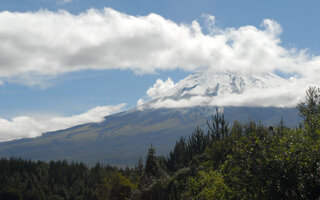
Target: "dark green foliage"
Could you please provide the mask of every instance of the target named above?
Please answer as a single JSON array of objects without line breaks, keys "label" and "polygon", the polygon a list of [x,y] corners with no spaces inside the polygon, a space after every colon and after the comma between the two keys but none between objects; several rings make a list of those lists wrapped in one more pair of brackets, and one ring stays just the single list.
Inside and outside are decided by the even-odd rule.
[{"label": "dark green foliage", "polygon": [[205,135],[203,130],[198,127],[197,127],[193,133],[193,134],[190,135],[187,142],[187,150],[188,155],[192,158],[195,155],[203,153],[207,146],[208,147],[210,143],[210,138],[208,134],[206,135]]},{"label": "dark green foliage", "polygon": [[155,177],[159,175],[158,173],[159,171],[159,166],[156,155],[155,154],[155,150],[151,143],[150,149],[149,147],[148,153],[146,159],[145,171],[148,177],[149,176],[153,176]]},{"label": "dark green foliage", "polygon": [[218,109],[216,109],[216,115],[212,116],[211,124],[208,120],[207,122],[207,126],[209,130],[209,134],[210,134],[213,141],[218,141],[228,136],[229,131],[228,126],[228,122],[225,120],[224,115],[225,114],[220,115],[218,111]]},{"label": "dark green foliage", "polygon": [[168,162],[168,169],[175,171],[179,169],[184,167],[187,163],[188,158],[187,149],[187,145],[185,137],[181,137],[179,141],[177,141],[173,151],[170,152]]},{"label": "dark green foliage", "polygon": [[[251,121],[245,124],[234,122],[230,130],[223,116],[218,113],[212,117],[212,121],[207,123],[209,131],[207,135],[198,127],[188,139],[180,138],[167,160],[167,167],[170,171],[170,176],[155,180],[153,186],[148,189],[148,196],[142,191],[141,199],[187,199],[320,199],[320,140],[318,136],[320,124],[319,117],[320,111],[311,106],[305,110],[305,128],[293,129],[287,128],[282,118],[277,126],[267,126]],[[313,93],[314,99],[318,97]]]},{"label": "dark green foliage", "polygon": [[107,199],[203,199],[318,199],[320,195],[320,140],[314,138],[308,129],[290,129],[285,127],[284,122],[280,121],[278,125],[271,129],[260,124],[249,122],[245,124],[234,122],[228,134],[218,140],[213,140],[210,134],[206,134],[200,128],[196,128],[193,134],[186,139],[181,137],[167,159],[157,155],[153,146],[149,148],[145,164],[140,159],[136,167],[121,169],[114,167],[97,164],[90,168],[81,163],[67,163],[66,161],[34,162],[14,158],[0,160],[0,199],[90,199],[94,200]]},{"label": "dark green foliage", "polygon": [[194,132],[188,137],[187,141],[184,137],[181,137],[179,141],[176,144],[173,151],[170,152],[169,157],[166,164],[168,169],[172,171],[175,171],[182,168],[188,164],[194,157],[194,156],[202,154],[205,150],[211,143],[211,139],[209,134],[204,134],[204,131],[198,127],[194,130]]},{"label": "dark green foliage", "polygon": [[193,160],[193,163],[198,163],[195,161],[199,161],[199,155],[205,152],[206,148],[212,145],[215,145],[216,142],[226,138],[229,134],[228,122],[224,119],[224,115],[220,115],[216,109],[216,114],[212,117],[211,122],[207,121],[208,131],[206,135],[202,128],[196,127],[193,133],[189,136],[187,140],[182,136],[176,144],[173,151],[170,152],[167,162],[167,168],[172,171],[176,171],[184,167]]},{"label": "dark green foliage", "polygon": [[97,165],[91,168],[88,167],[81,163],[68,163],[65,161],[51,161],[50,163],[40,162],[33,162],[14,158],[8,159],[0,159],[0,199],[21,199],[25,200],[30,199],[34,200],[41,199],[104,199],[103,196],[109,195],[109,191],[106,187],[105,180],[110,180],[115,173],[123,172],[119,169],[115,167]]},{"label": "dark green foliage", "polygon": [[80,199],[101,200],[110,199],[159,200],[166,199],[170,200],[207,199],[304,199],[313,200],[320,199],[320,114],[319,89],[311,88],[307,91],[307,97],[305,102],[300,102],[297,107],[304,118],[304,126],[292,129],[286,127],[282,118],[277,126],[266,126],[253,121],[243,124],[235,121],[230,129],[223,116],[217,111],[211,122],[207,122],[208,128],[207,134],[198,126],[188,138],[181,137],[167,158],[156,155],[155,148],[151,145],[147,154],[145,164],[139,159],[136,167],[120,169],[116,167],[97,165],[90,168],[81,163],[69,163],[65,161],[34,162],[13,158],[9,159],[0,159],[0,199],[16,199],[20,200],[33,199]]},{"label": "dark green foliage", "polygon": [[306,92],[306,96],[304,101],[300,101],[297,105],[297,108],[299,111],[300,116],[304,118],[305,125],[309,132],[314,135],[317,129],[318,131],[320,127],[320,88],[312,87],[310,87]]},{"label": "dark green foliage", "polygon": [[135,189],[136,189],[136,185],[135,185],[127,178],[120,173],[118,172],[116,172],[111,178],[107,186],[106,184],[106,188],[108,188],[108,196],[107,194],[108,199],[113,200],[125,199],[129,199],[130,196],[132,191]]},{"label": "dark green foliage", "polygon": [[0,199],[3,200],[21,200],[22,198],[20,191],[11,187],[5,187],[1,189],[0,194]]}]

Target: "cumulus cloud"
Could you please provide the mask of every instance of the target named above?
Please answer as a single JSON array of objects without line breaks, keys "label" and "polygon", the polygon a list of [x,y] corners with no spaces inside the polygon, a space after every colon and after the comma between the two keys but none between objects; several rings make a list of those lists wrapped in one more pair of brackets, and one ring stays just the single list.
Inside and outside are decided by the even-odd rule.
[{"label": "cumulus cloud", "polygon": [[155,98],[160,96],[164,94],[175,86],[175,84],[170,77],[165,81],[164,81],[161,79],[157,79],[155,84],[150,88],[146,92],[149,97],[151,98]]},{"label": "cumulus cloud", "polygon": [[[92,9],[76,15],[63,11],[53,12],[44,10],[23,13],[6,11],[0,12],[0,45],[0,81],[4,82],[11,81],[30,85],[43,84],[45,79],[64,73],[81,70],[128,69],[140,74],[166,70],[180,69],[192,72],[199,70],[205,70],[219,72],[229,71],[245,74],[262,75],[275,72],[292,78],[285,81],[282,86],[272,87],[259,90],[254,90],[235,96],[222,95],[219,99],[213,101],[212,97],[198,95],[173,102],[163,101],[163,105],[175,105],[179,106],[188,105],[212,105],[212,101],[220,105],[258,105],[266,106],[277,105],[294,105],[299,96],[303,96],[305,89],[310,85],[319,85],[320,63],[320,56],[310,54],[307,50],[291,49],[282,46],[280,36],[282,32],[282,26],[274,20],[266,19],[261,23],[261,27],[249,26],[221,29],[216,25],[214,16],[206,15],[209,34],[202,33],[202,28],[198,22],[194,21],[190,24],[178,24],[157,14],[152,13],[146,16],[132,16],[109,8],[102,10]],[[168,79],[167,81],[158,80],[147,92],[148,98],[155,98],[166,92],[174,83]],[[18,122],[27,120],[24,118],[16,118]],[[145,99],[140,99],[138,104],[144,103]]]},{"label": "cumulus cloud", "polygon": [[76,125],[93,122],[102,122],[105,116],[121,111],[125,106],[125,104],[117,104],[119,105],[105,106],[98,106],[93,108],[86,112],[81,114],[68,117],[54,116],[43,116],[39,117],[21,116],[13,118],[9,120],[8,119],[0,118],[0,141],[5,141],[22,138],[30,138],[40,136],[46,132],[58,130],[68,128]]},{"label": "cumulus cloud", "polygon": [[[160,97],[164,95],[171,89],[175,86],[175,84],[169,76],[168,79],[165,81],[164,81],[161,79],[157,79],[155,84],[146,91],[147,97],[148,99],[152,99]],[[140,98],[137,102],[137,106],[139,106],[147,101],[142,98]]]},{"label": "cumulus cloud", "polygon": [[[283,73],[315,77],[315,72],[319,72],[320,56],[309,55],[305,50],[287,49],[281,46],[280,36],[282,29],[278,23],[269,19],[263,20],[261,29],[253,26],[245,26],[234,28],[219,29],[215,24],[214,16],[207,15],[208,26],[217,31],[208,34],[204,34],[198,22],[194,21],[190,24],[178,24],[157,14],[152,13],[146,16],[134,16],[119,12],[110,8],[105,8],[103,11],[92,9],[86,12],[74,15],[64,11],[53,12],[44,10],[22,13],[4,11],[0,13],[0,41],[2,45],[0,51],[0,80],[4,80],[14,77],[24,77],[27,73],[33,76],[52,76],[68,72],[87,69],[97,70],[108,69],[128,69],[138,73],[152,73],[156,71],[165,70],[181,69],[191,71],[207,68],[220,71],[226,70],[260,74],[276,71]],[[31,79],[23,79],[25,83]]]}]

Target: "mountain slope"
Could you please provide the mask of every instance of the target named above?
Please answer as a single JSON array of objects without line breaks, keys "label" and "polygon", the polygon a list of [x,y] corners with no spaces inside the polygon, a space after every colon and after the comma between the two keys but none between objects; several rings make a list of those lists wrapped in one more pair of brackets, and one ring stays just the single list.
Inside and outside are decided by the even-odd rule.
[{"label": "mountain slope", "polygon": [[[281,84],[284,80],[274,75],[270,74],[263,76],[244,76],[240,74],[230,73],[208,73],[200,72],[191,75],[177,83],[174,87],[165,93],[134,109],[105,117],[104,121],[100,123],[92,123],[76,126],[65,130],[61,130],[44,134],[38,138],[24,139],[0,143],[0,157],[8,157],[13,156],[36,160],[50,160],[65,159],[75,161],[81,161],[90,165],[99,162],[122,166],[129,165],[134,165],[141,156],[143,159],[151,143],[154,145],[158,154],[167,155],[178,139],[182,136],[189,136],[196,126],[205,127],[206,122],[215,112],[216,107],[214,102],[227,95],[233,95],[231,100],[239,95],[245,95],[248,91],[273,87]],[[219,110],[224,112],[226,119],[230,122],[236,120],[242,122],[250,120],[260,121],[267,125],[274,125],[278,123],[281,117],[283,117],[287,126],[297,126],[300,119],[295,108],[259,107],[231,106],[219,107]],[[179,104],[178,108],[174,105]]]},{"label": "mountain slope", "polygon": [[[138,110],[116,114],[106,117],[104,122],[86,124],[63,130],[47,133],[40,137],[31,139],[24,139],[0,143],[0,157],[6,156],[7,157],[13,156],[36,160],[51,160],[64,159],[84,162],[88,164],[93,164],[97,162],[108,163],[122,166],[135,164],[139,157],[144,157],[151,143],[155,146],[158,154],[166,155],[180,137],[189,135],[197,125],[205,127],[206,119],[210,119],[210,115],[214,113],[214,107],[195,107],[194,108],[178,109],[160,109],[139,111]],[[289,108],[264,108],[226,107],[224,110],[226,118],[230,121],[236,120],[241,121],[246,121],[250,119],[260,120],[266,124],[275,124],[279,122],[281,116],[283,116],[288,125],[298,124],[297,109]]]}]

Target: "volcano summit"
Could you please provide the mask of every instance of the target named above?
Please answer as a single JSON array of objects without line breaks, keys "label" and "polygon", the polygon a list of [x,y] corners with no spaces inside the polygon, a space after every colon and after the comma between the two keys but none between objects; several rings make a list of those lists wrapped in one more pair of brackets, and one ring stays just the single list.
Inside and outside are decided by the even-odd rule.
[{"label": "volcano summit", "polygon": [[133,165],[137,162],[138,158],[144,156],[151,142],[155,147],[158,154],[167,155],[178,139],[182,136],[188,136],[196,126],[206,128],[206,122],[214,113],[217,107],[224,114],[229,123],[235,120],[243,122],[253,119],[267,125],[275,125],[283,118],[287,126],[296,126],[300,120],[296,109],[291,107],[284,107],[297,99],[288,99],[287,95],[282,95],[283,87],[287,87],[290,81],[273,74],[257,75],[244,75],[240,73],[222,72],[206,72],[202,71],[190,75],[148,101],[133,109],[105,117],[103,122],[83,124],[63,130],[45,133],[41,137],[10,141],[0,143],[0,156],[8,157],[12,156],[35,160],[44,160],[48,161],[62,159],[84,162],[88,164],[93,164],[97,162],[107,163],[120,166]]}]

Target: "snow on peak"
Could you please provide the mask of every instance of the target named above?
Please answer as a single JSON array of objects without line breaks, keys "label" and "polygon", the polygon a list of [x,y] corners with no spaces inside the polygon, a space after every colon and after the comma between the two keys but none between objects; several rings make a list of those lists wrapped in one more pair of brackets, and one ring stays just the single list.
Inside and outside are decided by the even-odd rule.
[{"label": "snow on peak", "polygon": [[192,74],[180,81],[170,90],[159,98],[172,98],[176,99],[187,98],[191,96],[199,95],[206,96],[216,96],[229,93],[230,94],[241,94],[247,90],[254,88],[265,88],[271,86],[270,83],[279,85],[284,80],[276,75],[270,74],[263,76],[243,75],[239,73],[223,72],[199,72]]},{"label": "snow on peak", "polygon": [[[142,105],[142,108],[159,108],[164,107],[168,108],[179,107],[208,106],[261,106],[265,107],[269,106],[284,107],[288,107],[288,95],[284,96],[280,91],[283,91],[283,86],[288,85],[288,80],[271,73],[260,75],[250,75],[238,73],[227,72],[199,71],[188,76],[174,85],[170,90],[158,97],[150,100],[150,101]],[[279,98],[283,100],[279,102]],[[282,90],[278,91],[279,87]]]}]

